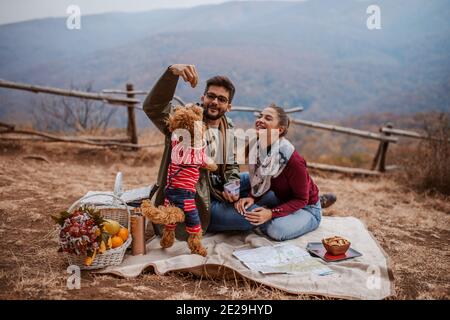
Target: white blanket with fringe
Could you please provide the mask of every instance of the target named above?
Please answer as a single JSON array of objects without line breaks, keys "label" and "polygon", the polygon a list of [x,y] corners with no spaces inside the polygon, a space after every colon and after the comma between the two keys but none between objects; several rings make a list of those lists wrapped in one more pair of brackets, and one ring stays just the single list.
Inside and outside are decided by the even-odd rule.
[{"label": "white blanket with fringe", "polygon": [[138,256],[126,255],[121,265],[108,267],[96,272],[103,273],[109,273],[125,277],[137,277],[145,268],[152,267],[157,274],[163,275],[171,271],[188,271],[197,274],[212,275],[221,270],[233,271],[256,282],[294,294],[310,294],[349,299],[382,299],[394,294],[392,276],[388,266],[388,259],[383,250],[364,225],[359,219],[352,217],[323,217],[318,229],[299,238],[285,242],[305,249],[309,242],[320,242],[322,238],[337,235],[343,236],[352,242],[352,247],[360,252],[362,256],[344,261],[325,263],[329,268],[333,270],[332,274],[321,276],[310,274],[263,274],[249,269],[232,254],[235,250],[255,248],[280,243],[268,239],[253,232],[245,233],[228,233],[206,234],[202,242],[208,251],[208,256],[191,255],[186,243],[178,240],[171,248],[162,249],[159,244],[159,238],[154,238],[146,244],[147,254]]}]

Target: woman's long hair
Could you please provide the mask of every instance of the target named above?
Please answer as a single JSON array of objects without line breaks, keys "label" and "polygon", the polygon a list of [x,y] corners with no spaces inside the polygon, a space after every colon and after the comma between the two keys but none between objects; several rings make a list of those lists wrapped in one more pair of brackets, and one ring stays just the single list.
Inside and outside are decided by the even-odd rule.
[{"label": "woman's long hair", "polygon": [[287,134],[290,123],[289,117],[283,108],[276,105],[276,104],[273,103],[268,106],[268,107],[273,109],[277,112],[279,124],[279,127],[283,127],[285,129],[284,130],[280,135],[280,137],[284,137]]}]

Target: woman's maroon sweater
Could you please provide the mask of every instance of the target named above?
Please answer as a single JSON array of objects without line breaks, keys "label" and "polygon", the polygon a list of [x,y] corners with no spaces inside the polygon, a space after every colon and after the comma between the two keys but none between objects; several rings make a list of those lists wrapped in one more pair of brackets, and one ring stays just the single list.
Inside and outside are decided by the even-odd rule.
[{"label": "woman's maroon sweater", "polygon": [[319,189],[310,176],[307,170],[307,164],[303,157],[296,151],[294,151],[286,166],[279,176],[271,179],[271,186],[270,188],[281,202],[280,205],[272,209],[273,217],[281,217],[292,213],[308,205],[316,204],[319,199]]}]

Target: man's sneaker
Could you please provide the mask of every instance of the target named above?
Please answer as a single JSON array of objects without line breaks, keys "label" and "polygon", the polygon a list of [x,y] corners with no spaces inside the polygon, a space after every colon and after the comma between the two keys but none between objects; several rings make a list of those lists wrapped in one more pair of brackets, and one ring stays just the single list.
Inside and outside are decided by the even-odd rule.
[{"label": "man's sneaker", "polygon": [[335,195],[331,193],[327,193],[319,196],[321,205],[322,208],[326,208],[329,207],[335,203],[337,199],[336,195]]}]

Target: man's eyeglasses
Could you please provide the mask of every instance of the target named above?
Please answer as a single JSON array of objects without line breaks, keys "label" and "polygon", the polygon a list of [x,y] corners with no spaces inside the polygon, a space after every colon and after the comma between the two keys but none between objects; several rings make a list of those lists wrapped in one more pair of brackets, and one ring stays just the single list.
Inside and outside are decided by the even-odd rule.
[{"label": "man's eyeglasses", "polygon": [[217,98],[217,99],[219,103],[224,104],[228,103],[229,99],[225,97],[220,95],[218,96],[213,93],[207,92],[205,95],[208,99],[213,100]]}]

